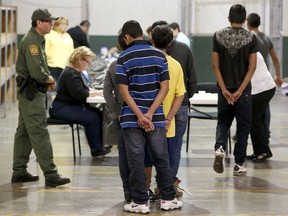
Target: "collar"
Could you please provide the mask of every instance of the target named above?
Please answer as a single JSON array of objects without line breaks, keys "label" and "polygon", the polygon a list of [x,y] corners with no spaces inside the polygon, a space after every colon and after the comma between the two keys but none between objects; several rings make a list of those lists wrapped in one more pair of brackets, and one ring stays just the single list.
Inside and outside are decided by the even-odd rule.
[{"label": "collar", "polygon": [[136,40],[132,41],[132,42],[128,44],[128,48],[129,47],[136,45],[152,45],[149,41],[145,40]]},{"label": "collar", "polygon": [[30,30],[32,33],[36,35],[38,40],[40,44],[44,44],[45,42],[45,38],[38,33],[34,27],[31,27]]}]

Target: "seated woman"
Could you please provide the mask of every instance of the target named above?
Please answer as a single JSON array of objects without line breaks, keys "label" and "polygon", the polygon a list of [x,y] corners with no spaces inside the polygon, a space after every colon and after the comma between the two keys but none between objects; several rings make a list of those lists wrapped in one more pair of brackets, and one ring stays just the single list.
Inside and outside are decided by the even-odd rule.
[{"label": "seated woman", "polygon": [[65,67],[59,79],[57,94],[49,110],[49,113],[51,117],[76,123],[81,125],[85,128],[85,132],[91,152],[91,156],[94,157],[108,154],[111,150],[112,145],[105,147],[103,145],[103,138],[102,127],[103,119],[102,112],[98,109],[90,106],[86,102],[86,98],[90,96],[96,96],[100,94],[97,90],[89,88],[83,78],[82,71],[86,70],[94,59],[95,55],[90,49],[84,46],[82,46],[75,49],[72,53],[69,59],[69,65]]}]

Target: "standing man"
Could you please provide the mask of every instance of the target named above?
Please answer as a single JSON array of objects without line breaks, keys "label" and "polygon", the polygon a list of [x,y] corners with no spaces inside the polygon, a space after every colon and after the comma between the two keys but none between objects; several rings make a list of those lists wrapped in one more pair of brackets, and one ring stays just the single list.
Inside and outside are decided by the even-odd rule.
[{"label": "standing man", "polygon": [[245,7],[239,4],[235,4],[230,9],[228,18],[231,26],[220,30],[215,33],[213,39],[212,65],[218,84],[218,119],[216,131],[215,155],[215,159],[213,167],[216,173],[223,173],[224,170],[223,163],[228,135],[228,131],[235,116],[236,117],[237,125],[237,132],[236,130],[237,139],[234,150],[235,164],[233,171],[234,175],[246,175],[246,169],[244,165],[246,154],[248,136],[250,131],[251,119],[251,85],[250,81],[256,68],[256,64],[257,60],[256,53],[258,50],[256,36],[242,27],[246,19],[246,11]]},{"label": "standing man", "polygon": [[[275,69],[275,78],[274,80],[276,85],[279,87],[281,86],[283,81],[281,75],[280,68],[280,64],[275,50],[272,42],[270,38],[262,32],[260,32],[259,27],[261,23],[261,19],[259,15],[255,13],[252,13],[248,15],[247,20],[247,26],[250,31],[254,33],[257,39],[259,50],[259,51],[262,55],[265,61],[267,68],[269,69],[268,59],[268,55],[270,55]],[[270,107],[268,103],[268,105],[265,114],[265,120],[266,128],[268,132],[268,139],[270,136],[270,122],[271,118]]]},{"label": "standing man", "polygon": [[183,33],[180,29],[180,27],[178,23],[174,22],[170,24],[169,25],[169,26],[172,30],[173,31],[173,35],[176,41],[178,41],[184,43],[190,48],[191,44],[191,42],[188,36]]},{"label": "standing man", "polygon": [[73,40],[74,44],[74,48],[76,48],[80,46],[85,46],[89,48],[90,46],[88,41],[88,37],[87,35],[91,24],[90,23],[88,20],[83,20],[80,24],[79,26],[74,26],[76,27],[71,28],[67,31],[70,35]]},{"label": "standing man", "polygon": [[157,174],[157,184],[159,188],[161,196],[161,201],[160,208],[164,210],[171,210],[181,208],[183,203],[175,198],[175,191],[173,187],[173,178],[169,163],[165,125],[165,118],[163,110],[162,103],[169,89],[169,77],[167,61],[163,53],[159,50],[155,48],[147,41],[143,40],[143,32],[140,25],[137,21],[132,20],[125,22],[121,30],[128,48],[121,53],[117,61],[116,82],[119,86],[119,90],[121,95],[124,100],[121,110],[120,120],[123,131],[130,172],[129,183],[133,200],[130,204],[124,205],[124,210],[137,213],[150,213],[148,200],[149,198],[146,186],[144,167],[145,145],[149,145],[153,162],[155,166]]},{"label": "standing man", "polygon": [[18,57],[16,63],[17,83],[19,89],[17,96],[19,103],[18,107],[19,111],[19,119],[14,141],[13,172],[11,182],[13,183],[37,181],[39,177],[30,174],[27,170],[27,165],[32,149],[34,150],[38,162],[45,176],[45,185],[54,187],[70,183],[70,179],[62,177],[58,173],[57,169],[53,161],[53,152],[47,127],[46,118],[46,108],[45,103],[47,90],[52,90],[56,88],[57,84],[49,72],[45,51],[45,42],[44,35],[49,33],[53,25],[53,21],[59,18],[52,16],[48,10],[39,8],[32,13],[32,27],[24,37],[20,43],[18,50]]},{"label": "standing man", "polygon": [[268,59],[268,55],[270,55],[275,69],[275,84],[280,87],[281,86],[283,81],[282,80],[280,69],[280,64],[275,50],[272,42],[270,38],[258,29],[261,23],[261,19],[259,15],[255,13],[252,13],[248,15],[247,20],[247,26],[250,31],[254,33],[257,39],[259,51],[262,55],[268,68],[269,68]]},{"label": "standing man", "polygon": [[[193,96],[197,89],[197,81],[196,72],[193,55],[191,50],[185,43],[179,42],[174,39],[168,46],[166,49],[167,54],[179,62],[182,68],[184,77],[184,81],[186,92],[182,104],[175,117],[176,129],[176,133],[174,139],[174,157],[173,155],[174,160],[171,166],[174,174],[177,175],[181,158],[181,152],[183,141],[183,137],[185,133],[187,124],[188,116],[188,111],[190,104],[189,99]],[[159,25],[168,25],[166,21],[157,21],[152,24],[152,30]],[[177,186],[182,180],[178,179],[173,184]]]}]

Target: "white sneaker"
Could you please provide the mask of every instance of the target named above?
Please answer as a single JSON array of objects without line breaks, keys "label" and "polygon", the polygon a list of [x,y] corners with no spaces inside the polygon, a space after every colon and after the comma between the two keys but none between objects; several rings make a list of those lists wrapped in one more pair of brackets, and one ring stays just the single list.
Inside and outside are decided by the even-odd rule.
[{"label": "white sneaker", "polygon": [[161,200],[160,208],[163,210],[167,210],[166,211],[182,208],[183,204],[183,202],[178,200],[177,199],[177,198],[172,199],[174,200]]},{"label": "white sneaker", "polygon": [[225,151],[221,148],[223,147],[221,145],[220,148],[216,150],[215,155],[215,157],[213,167],[214,171],[218,173],[222,173],[224,172],[223,159],[225,155]]},{"label": "white sneaker", "polygon": [[247,174],[247,171],[245,167],[244,168],[244,164],[241,166],[237,164],[236,163],[233,169],[233,174],[236,176],[242,176]]},{"label": "white sneaker", "polygon": [[131,203],[127,204],[124,205],[124,210],[130,212],[135,213],[139,213],[146,214],[150,212],[150,208],[149,208],[148,204],[137,204],[132,201]]}]

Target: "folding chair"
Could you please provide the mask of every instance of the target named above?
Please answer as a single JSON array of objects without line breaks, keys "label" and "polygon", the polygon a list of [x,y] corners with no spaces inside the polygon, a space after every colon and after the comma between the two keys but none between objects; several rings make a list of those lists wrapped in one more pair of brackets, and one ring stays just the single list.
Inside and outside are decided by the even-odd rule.
[{"label": "folding chair", "polygon": [[[218,112],[217,111],[211,112],[212,111],[206,112],[207,111],[202,111],[197,107],[214,107],[218,106],[216,104],[214,105],[206,104],[208,105],[202,104],[204,105],[190,105],[189,108],[188,118],[187,127],[186,149],[186,152],[188,152],[189,146],[190,125],[190,121],[192,118],[208,120],[217,120],[218,114]],[[207,93],[217,93],[217,87],[216,83],[199,83],[197,86],[197,92],[201,91],[205,91]],[[229,128],[228,135],[228,151],[225,150],[226,156],[228,156],[228,152],[231,154],[231,137],[230,130]]]},{"label": "folding chair", "polygon": [[47,124],[50,125],[69,125],[71,127],[72,137],[73,153],[74,163],[76,160],[76,158],[75,143],[74,128],[74,124],[76,124],[76,128],[77,132],[78,142],[79,154],[81,157],[81,150],[80,139],[79,130],[79,126],[78,124],[66,121],[57,119],[50,117],[48,117],[47,120]]}]

